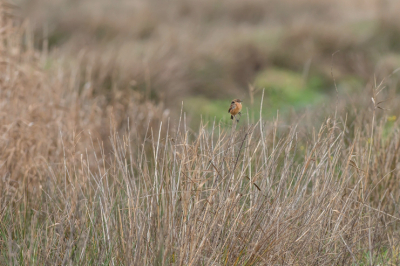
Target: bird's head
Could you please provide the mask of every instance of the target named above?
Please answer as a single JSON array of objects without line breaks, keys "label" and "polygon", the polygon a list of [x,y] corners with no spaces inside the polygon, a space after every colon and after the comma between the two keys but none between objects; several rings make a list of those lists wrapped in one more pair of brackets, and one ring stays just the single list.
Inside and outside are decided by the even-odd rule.
[{"label": "bird's head", "polygon": [[232,100],[232,103],[236,103],[236,102],[240,103],[243,102],[239,99],[236,99]]}]

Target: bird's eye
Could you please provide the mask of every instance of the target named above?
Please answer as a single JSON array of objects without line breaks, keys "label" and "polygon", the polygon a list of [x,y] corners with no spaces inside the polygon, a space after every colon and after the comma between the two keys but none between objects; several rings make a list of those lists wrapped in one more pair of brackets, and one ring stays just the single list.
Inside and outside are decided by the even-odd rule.
[{"label": "bird's eye", "polygon": [[231,104],[232,102],[232,104],[236,102],[232,101]]}]

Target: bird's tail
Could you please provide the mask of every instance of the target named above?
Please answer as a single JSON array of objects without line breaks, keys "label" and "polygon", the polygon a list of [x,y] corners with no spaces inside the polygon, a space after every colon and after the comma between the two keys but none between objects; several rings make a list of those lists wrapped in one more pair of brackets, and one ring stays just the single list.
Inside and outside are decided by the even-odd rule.
[{"label": "bird's tail", "polygon": [[233,121],[233,116],[231,114],[231,118]]}]

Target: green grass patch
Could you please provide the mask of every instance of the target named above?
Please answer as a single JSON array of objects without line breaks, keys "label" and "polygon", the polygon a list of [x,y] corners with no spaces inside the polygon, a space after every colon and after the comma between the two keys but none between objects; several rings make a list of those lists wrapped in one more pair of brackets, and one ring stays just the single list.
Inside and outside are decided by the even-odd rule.
[{"label": "green grass patch", "polygon": [[[242,98],[243,102],[242,118],[249,116],[250,121],[257,121],[260,116],[260,108],[262,89],[265,88],[265,92],[262,113],[263,117],[272,118],[277,112],[278,109],[281,114],[286,114],[289,110],[298,110],[307,106],[319,103],[325,99],[327,94],[325,91],[325,83],[324,79],[318,76],[313,76],[306,80],[304,80],[301,74],[293,71],[275,68],[271,68],[261,72],[255,79],[255,85],[257,90],[254,96],[254,102],[252,106],[249,98]],[[232,98],[220,99],[211,99],[199,96],[185,99],[184,104],[184,109],[192,118],[192,126],[197,125],[202,117],[204,122],[213,120],[230,122],[230,117],[228,110]]]},{"label": "green grass patch", "polygon": [[260,90],[265,88],[266,97],[265,97],[268,108],[271,112],[268,113],[275,113],[274,110],[278,109],[284,111],[290,108],[297,109],[308,105],[317,103],[324,99],[326,94],[325,92],[324,79],[318,76],[313,76],[307,79],[303,78],[302,74],[289,70],[275,68],[271,68],[265,70],[258,74],[255,80],[255,86]]}]

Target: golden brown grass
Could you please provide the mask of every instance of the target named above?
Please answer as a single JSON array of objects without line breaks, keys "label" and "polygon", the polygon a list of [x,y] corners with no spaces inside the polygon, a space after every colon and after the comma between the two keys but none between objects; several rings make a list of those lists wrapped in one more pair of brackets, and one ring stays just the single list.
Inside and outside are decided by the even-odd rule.
[{"label": "golden brown grass", "polygon": [[[336,103],[294,115],[283,122],[278,119],[252,121],[244,115],[239,124],[227,125],[218,121],[201,124],[197,132],[188,128],[185,113],[176,119],[167,119],[162,106],[156,106],[134,91],[120,91],[114,76],[103,79],[109,71],[96,73],[84,63],[57,62],[48,70],[43,70],[46,54],[37,52],[33,47],[29,25],[19,25],[2,5],[2,23],[0,94],[1,135],[0,258],[0,265],[290,265],[399,265],[399,250],[399,152],[400,142],[398,97],[396,93],[396,77],[390,77],[384,82],[371,85],[364,95],[350,96]],[[95,93],[93,86],[109,80],[110,93]]]},{"label": "golden brown grass", "polygon": [[[43,62],[47,60],[46,53],[40,53],[33,48],[33,37],[28,24],[17,25],[19,21],[15,19],[6,4],[2,14],[1,69],[1,136],[1,174],[5,183],[14,184],[5,191],[12,190],[17,181],[24,180],[24,186],[32,187],[32,183],[36,183],[42,181],[43,176],[37,171],[43,163],[60,163],[59,159],[65,154],[70,155],[72,160],[77,159],[75,151],[90,145],[89,132],[94,140],[104,140],[109,136],[111,119],[117,129],[123,130],[125,122],[130,116],[133,126],[133,132],[143,132],[148,125],[149,119],[151,123],[161,120],[164,115],[162,105],[156,106],[148,102],[141,102],[139,96],[133,93],[125,92],[120,92],[115,88],[111,89],[110,95],[93,95],[93,87],[102,77],[93,77],[91,68],[76,64],[72,64],[67,68],[63,62],[56,62],[51,70],[43,71]],[[85,77],[81,73],[81,68],[85,68]]]}]

